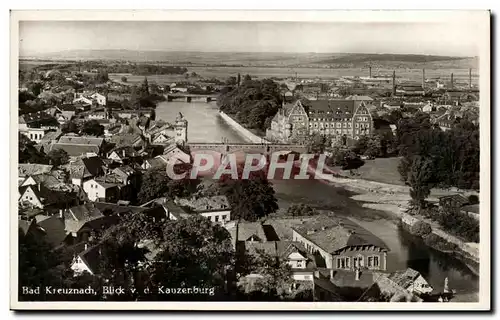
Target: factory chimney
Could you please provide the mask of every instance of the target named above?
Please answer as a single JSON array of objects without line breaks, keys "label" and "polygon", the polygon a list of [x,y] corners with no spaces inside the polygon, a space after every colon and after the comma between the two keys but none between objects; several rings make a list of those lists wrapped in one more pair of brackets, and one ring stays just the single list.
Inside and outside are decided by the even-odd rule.
[{"label": "factory chimney", "polygon": [[454,76],[452,72],[451,74],[451,89],[455,88],[454,87]]},{"label": "factory chimney", "polygon": [[369,67],[369,77],[371,80],[372,76],[372,69],[370,65]]},{"label": "factory chimney", "polygon": [[395,77],[396,79],[395,71],[393,71],[392,84],[392,92],[393,98],[396,94],[396,88]]},{"label": "factory chimney", "polygon": [[422,69],[422,87],[424,90],[425,86],[425,69]]},{"label": "factory chimney", "polygon": [[472,83],[471,78],[472,80],[471,70],[473,69],[469,68],[469,88],[472,89]]}]

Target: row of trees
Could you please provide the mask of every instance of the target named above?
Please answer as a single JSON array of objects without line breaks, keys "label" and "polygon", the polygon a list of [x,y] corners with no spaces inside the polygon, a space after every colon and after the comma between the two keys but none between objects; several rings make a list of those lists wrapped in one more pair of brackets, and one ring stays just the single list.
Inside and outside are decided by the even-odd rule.
[{"label": "row of trees", "polygon": [[249,128],[263,130],[269,127],[272,119],[277,112],[282,102],[280,91],[278,84],[273,81],[268,79],[260,80],[251,80],[249,76],[248,79],[244,79],[239,86],[237,77],[231,81],[231,85],[224,89],[221,93],[217,101],[220,110],[236,117],[236,120]]}]

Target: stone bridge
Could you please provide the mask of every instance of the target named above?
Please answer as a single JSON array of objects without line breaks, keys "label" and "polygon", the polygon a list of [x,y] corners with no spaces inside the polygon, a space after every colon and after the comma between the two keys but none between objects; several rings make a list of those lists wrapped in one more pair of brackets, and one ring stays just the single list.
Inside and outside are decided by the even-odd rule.
[{"label": "stone bridge", "polygon": [[182,100],[186,102],[193,102],[197,101],[208,102],[206,103],[217,100],[217,95],[213,94],[204,94],[206,95],[200,94],[178,93],[170,93],[166,95],[166,98],[168,102],[175,100]]},{"label": "stone bridge", "polygon": [[214,151],[223,154],[228,154],[237,152],[252,153],[256,154],[257,153],[266,155],[270,155],[275,152],[286,152],[307,153],[308,151],[307,146],[298,144],[282,144],[264,143],[260,144],[250,143],[188,143],[191,152],[206,150]]}]

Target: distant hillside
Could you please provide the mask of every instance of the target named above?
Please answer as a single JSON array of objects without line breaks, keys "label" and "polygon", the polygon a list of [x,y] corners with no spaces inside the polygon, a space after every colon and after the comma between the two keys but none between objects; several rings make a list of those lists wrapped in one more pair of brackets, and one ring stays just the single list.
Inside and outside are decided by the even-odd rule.
[{"label": "distant hillside", "polygon": [[478,68],[478,59],[474,57],[462,57],[427,55],[403,54],[377,54],[355,53],[283,53],[263,52],[259,53],[251,52],[178,52],[156,51],[114,50],[69,50],[61,52],[31,56],[29,58],[57,60],[114,60],[144,62],[155,62],[188,66],[193,65],[218,66],[223,65],[269,67],[319,67],[342,68],[355,68],[371,66],[383,68]]}]

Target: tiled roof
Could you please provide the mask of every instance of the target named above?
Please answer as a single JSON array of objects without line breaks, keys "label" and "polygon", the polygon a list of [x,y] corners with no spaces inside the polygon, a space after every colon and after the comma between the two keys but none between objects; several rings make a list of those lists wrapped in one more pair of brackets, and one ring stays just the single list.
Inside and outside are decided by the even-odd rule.
[{"label": "tiled roof", "polygon": [[237,241],[246,241],[253,236],[254,236],[263,241],[267,241],[266,236],[262,227],[262,224],[258,222],[241,222],[237,224],[237,229],[236,226],[230,229],[229,232],[234,240],[236,236],[236,229],[238,230]]},{"label": "tiled roof", "polygon": [[349,100],[310,100],[311,107],[309,109],[309,118],[345,119],[350,119],[354,114],[357,108],[363,101]]},{"label": "tiled roof", "polygon": [[401,271],[397,271],[391,274],[388,278],[392,280],[395,283],[405,289],[409,287],[420,275],[421,274],[417,271],[411,268],[407,268],[406,270]]},{"label": "tiled roof", "polygon": [[69,144],[82,145],[95,145],[100,147],[103,144],[104,140],[103,138],[100,138],[88,136],[81,136],[65,135],[60,137],[58,142],[61,143]]},{"label": "tiled roof", "polygon": [[355,246],[372,245],[381,248],[385,250],[389,250],[387,245],[384,242],[374,235],[349,219],[337,217],[334,218],[321,215],[300,225],[294,227],[293,229],[307,239],[308,239],[329,253],[335,252],[346,247]]},{"label": "tiled roof", "polygon": [[46,173],[48,173],[52,170],[53,166],[52,165],[34,164],[18,164],[18,176],[21,177]]},{"label": "tiled roof", "polygon": [[72,144],[62,143],[57,143],[49,145],[48,152],[58,149],[64,150],[69,156],[74,156],[74,157],[78,156],[85,155],[88,153],[93,153],[98,154],[99,152],[99,146],[95,145]]},{"label": "tiled roof", "polygon": [[466,205],[461,207],[461,210],[469,212],[472,212],[478,214],[480,213],[480,208],[479,204],[475,204],[471,205]]},{"label": "tiled roof", "polygon": [[190,207],[194,211],[198,212],[202,212],[222,210],[230,210],[230,206],[226,197],[221,195],[217,195],[219,196],[206,197],[187,199],[180,199],[176,202],[181,206],[185,206]]}]

